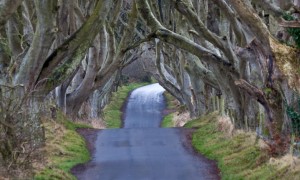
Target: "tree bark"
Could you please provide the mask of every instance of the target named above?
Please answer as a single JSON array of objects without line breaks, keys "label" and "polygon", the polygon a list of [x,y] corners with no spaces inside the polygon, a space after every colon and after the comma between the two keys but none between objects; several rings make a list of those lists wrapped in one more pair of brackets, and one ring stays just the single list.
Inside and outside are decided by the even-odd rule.
[{"label": "tree bark", "polygon": [[95,38],[99,31],[99,30],[105,21],[105,18],[98,18],[101,17],[106,17],[107,14],[111,6],[111,1],[98,1],[92,15],[88,19],[82,26],[81,28],[76,31],[73,35],[60,46],[47,58],[35,83],[36,85],[43,84],[39,88],[46,92],[48,92],[59,85],[75,71],[86,53],[92,42]]},{"label": "tree bark", "polygon": [[49,50],[54,40],[54,33],[56,30],[54,25],[55,11],[56,6],[55,1],[49,0],[35,0],[36,12],[37,12],[38,22],[36,31],[34,35],[33,41],[26,55],[23,60],[16,77],[14,81],[15,84],[23,84],[30,90],[34,89],[35,82],[42,67],[45,61],[45,57],[49,52]]},{"label": "tree bark", "polygon": [[0,4],[0,29],[2,29],[4,25],[7,21],[12,15],[12,14],[16,12],[17,9],[21,4],[23,0],[3,0]]}]

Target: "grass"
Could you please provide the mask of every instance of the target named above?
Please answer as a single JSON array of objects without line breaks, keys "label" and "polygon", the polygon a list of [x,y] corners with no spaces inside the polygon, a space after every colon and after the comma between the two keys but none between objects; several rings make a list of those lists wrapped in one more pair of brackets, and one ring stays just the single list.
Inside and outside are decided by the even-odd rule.
[{"label": "grass", "polygon": [[289,165],[284,163],[280,166],[270,163],[270,158],[265,150],[263,150],[259,142],[260,140],[256,139],[254,135],[250,133],[242,132],[236,133],[231,137],[224,135],[224,133],[218,130],[217,121],[218,113],[213,113],[195,120],[188,122],[184,127],[190,128],[194,128],[198,129],[193,133],[192,141],[194,148],[210,159],[216,160],[221,173],[222,179],[230,180],[241,179],[300,179],[300,170],[293,168]]},{"label": "grass", "polygon": [[176,98],[172,96],[169,92],[165,91],[164,93],[167,103],[167,108],[170,109],[175,109],[178,103],[177,102]]},{"label": "grass", "polygon": [[104,120],[107,128],[120,128],[122,125],[122,119],[121,121],[122,112],[121,110],[123,105],[127,98],[129,93],[133,90],[137,88],[148,84],[146,83],[132,83],[125,86],[120,87],[117,92],[114,92],[111,99],[110,103],[104,108]]},{"label": "grass", "polygon": [[173,113],[171,113],[165,116],[164,117],[161,124],[161,127],[167,128],[170,127],[174,127],[173,118]]},{"label": "grass", "polygon": [[[166,99],[167,105],[167,110],[172,110],[176,109],[177,103],[176,104],[176,99],[169,93],[166,91],[165,90],[164,95]],[[175,112],[171,113],[167,114],[169,115],[164,116],[164,117],[161,123],[161,127],[166,128],[170,127],[174,127],[174,121],[173,123],[174,114]]]},{"label": "grass", "polygon": [[70,172],[71,168],[78,164],[87,162],[91,158],[85,142],[83,138],[75,131],[78,128],[90,128],[90,126],[75,123],[68,120],[66,118],[62,113],[58,113],[57,121],[46,119],[43,124],[45,129],[46,141],[46,145],[42,151],[44,158],[45,163],[36,165],[35,164],[37,171],[34,179],[39,180],[71,179],[76,179]]}]

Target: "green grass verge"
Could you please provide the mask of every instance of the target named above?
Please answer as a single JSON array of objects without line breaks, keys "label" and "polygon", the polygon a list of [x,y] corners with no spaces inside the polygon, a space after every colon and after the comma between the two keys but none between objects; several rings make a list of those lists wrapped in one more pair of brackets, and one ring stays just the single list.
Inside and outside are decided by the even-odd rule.
[{"label": "green grass verge", "polygon": [[217,113],[213,113],[204,117],[188,122],[184,127],[190,128],[194,128],[198,129],[194,133],[192,139],[192,144],[197,151],[209,158],[217,161],[221,173],[222,179],[230,180],[241,179],[300,179],[300,171],[294,172],[290,171],[289,165],[283,166],[276,166],[269,163],[270,158],[266,152],[261,150],[258,144],[258,141],[249,133],[238,133],[232,137],[227,137],[217,129]]},{"label": "green grass verge", "polygon": [[[176,100],[171,94],[166,91],[165,90],[164,95],[166,99],[167,106],[167,110],[172,110],[176,109]],[[174,127],[173,119],[174,113],[171,113],[165,116],[164,117],[161,123],[161,127],[165,128]]]},{"label": "green grass verge", "polygon": [[49,120],[44,123],[46,138],[46,143],[45,148],[43,152],[45,157],[45,161],[47,162],[44,167],[36,172],[34,179],[39,180],[46,180],[71,179],[76,179],[70,172],[71,168],[78,164],[87,162],[91,158],[85,142],[83,138],[75,131],[78,128],[90,128],[90,126],[82,124],[78,124],[70,121],[66,119],[66,118],[62,113],[58,113],[57,121],[53,121]]},{"label": "green grass verge", "polygon": [[161,124],[161,127],[167,128],[172,127],[174,127],[173,118],[173,113],[171,113],[165,116],[164,117]]},{"label": "green grass verge", "polygon": [[104,109],[104,119],[107,128],[120,128],[122,124],[121,117],[122,114],[121,109],[129,93],[133,90],[137,88],[149,84],[147,83],[132,83],[125,86],[120,87],[116,93],[115,91],[112,95],[111,101],[110,102]]},{"label": "green grass verge", "polygon": [[167,107],[169,109],[175,109],[177,105],[176,102],[177,101],[171,94],[166,91],[164,93],[165,99],[166,97]]}]

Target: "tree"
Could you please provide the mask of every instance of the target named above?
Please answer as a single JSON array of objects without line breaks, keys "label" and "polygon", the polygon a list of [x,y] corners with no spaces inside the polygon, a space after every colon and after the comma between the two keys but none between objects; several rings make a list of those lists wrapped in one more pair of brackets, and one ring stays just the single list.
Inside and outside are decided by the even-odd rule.
[{"label": "tree", "polygon": [[[22,144],[18,144],[18,137],[27,136],[23,130],[16,134],[17,126],[22,129],[29,123],[34,131],[42,133],[40,121],[39,111],[43,110],[40,105],[46,104],[44,98],[58,86],[59,105],[71,115],[77,114],[79,108],[95,90],[100,89],[100,98],[111,91],[118,77],[118,73],[129,61],[123,57],[128,54],[125,47],[132,35],[131,27],[135,27],[137,12],[128,2],[123,6],[121,1],[63,1],[41,0],[27,1],[4,1],[0,10],[1,18],[1,38],[0,49],[1,53],[0,60],[1,83],[0,87],[1,101],[8,97],[12,99],[9,104],[2,104],[1,115],[8,118],[1,119],[0,127],[1,133],[1,144],[10,144],[9,148],[1,146],[1,152],[7,154],[1,158],[6,158],[5,163],[10,164],[12,159],[16,162],[14,152],[19,150]],[[66,96],[67,89],[81,67],[85,72],[81,81],[74,85],[75,89]],[[20,115],[10,117],[11,111],[10,107],[29,107],[30,112],[27,118],[22,118],[22,114],[29,112],[21,110]],[[129,25],[117,26],[117,21],[122,9],[124,10],[122,16],[127,18],[124,22]],[[111,14],[112,5],[117,2],[118,6]],[[12,87],[13,91],[7,91],[5,87]],[[33,139],[32,144],[41,144]],[[14,101],[21,97],[22,101]],[[132,9],[127,17],[127,11]],[[14,88],[19,86],[23,88]]]},{"label": "tree", "polygon": [[[39,112],[45,100],[49,100],[53,94],[58,106],[71,117],[77,118],[83,104],[88,103],[93,106],[89,110],[91,118],[98,115],[97,107],[102,107],[111,92],[118,83],[122,68],[138,59],[143,62],[145,70],[150,72],[160,83],[190,111],[191,117],[197,117],[211,110],[211,102],[214,95],[225,100],[226,109],[235,117],[235,125],[241,128],[249,126],[253,129],[257,127],[261,106],[266,114],[267,128],[270,134],[270,142],[275,154],[280,154],[284,143],[288,140],[285,132],[291,131],[288,125],[290,121],[285,114],[286,106],[296,102],[295,96],[300,94],[299,51],[296,47],[300,35],[289,28],[299,28],[299,1],[295,2],[279,0],[275,1],[261,0],[170,0],[158,1],[142,0],[114,1],[106,0],[101,1],[83,0],[72,1],[36,0],[4,0],[0,5],[0,100],[10,99],[9,103],[1,103],[1,117],[11,117],[13,107],[23,107],[21,114],[30,111],[23,120],[20,115],[9,118],[3,118],[0,122],[1,137],[7,137],[3,144],[11,144],[15,146],[1,146],[1,151],[12,157],[13,151],[21,149],[18,142],[11,143],[23,133],[22,128],[27,122],[31,122],[31,134],[40,127]],[[19,126],[19,134],[15,134],[14,126]],[[278,32],[275,27],[282,27]],[[295,46],[287,46],[285,42]]]},{"label": "tree", "polygon": [[[212,80],[220,88],[222,95],[226,97],[228,105],[232,104],[241,123],[245,122],[244,118],[254,110],[250,105],[250,97],[258,102],[264,107],[267,118],[267,126],[273,141],[278,148],[275,153],[282,153],[282,149],[279,148],[282,142],[286,140],[282,133],[282,128],[285,121],[285,115],[284,102],[286,98],[286,94],[291,93],[292,89],[299,93],[299,73],[296,72],[297,63],[292,60],[298,58],[295,48],[285,46],[278,42],[271,33],[264,21],[260,17],[249,1],[233,0],[214,0],[213,2],[218,6],[219,10],[230,24],[229,35],[225,34],[215,33],[204,24],[196,10],[198,3],[190,0],[168,1],[171,6],[175,7],[182,17],[183,21],[187,21],[190,29],[183,32],[179,22],[174,23],[175,29],[170,29],[168,25],[164,25],[164,21],[160,19],[161,15],[156,12],[152,2],[139,0],[137,6],[140,14],[151,31],[148,37],[155,38],[188,52],[193,54],[198,58],[186,58],[186,64],[194,64],[192,59],[205,63],[214,76]],[[260,1],[259,5],[267,11],[271,11],[275,8],[278,12],[272,13],[275,17],[283,15],[284,11],[274,4],[268,1]],[[285,85],[284,75],[286,75],[290,89],[281,90]],[[290,74],[284,69],[284,66],[289,66]],[[250,76],[252,74],[258,75],[255,79]],[[189,36],[190,32],[195,35],[193,37]],[[292,67],[289,63],[294,64]]]}]

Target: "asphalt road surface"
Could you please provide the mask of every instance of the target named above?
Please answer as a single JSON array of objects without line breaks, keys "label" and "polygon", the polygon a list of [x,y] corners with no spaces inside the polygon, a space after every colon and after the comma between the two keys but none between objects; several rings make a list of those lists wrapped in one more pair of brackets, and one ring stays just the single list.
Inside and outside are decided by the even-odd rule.
[{"label": "asphalt road surface", "polygon": [[97,137],[95,143],[95,148],[92,159],[89,163],[83,165],[74,172],[75,176],[81,180],[174,180],[199,180],[220,179],[217,168],[214,162],[207,159],[200,155],[195,154],[189,144],[187,143],[188,139],[186,135],[187,130],[179,128],[159,128],[160,122],[162,118],[162,111],[165,107],[163,95],[164,89],[157,84],[153,84],[138,89],[132,92],[125,111],[126,113],[125,117],[124,128],[120,129],[108,129],[97,132]]}]

